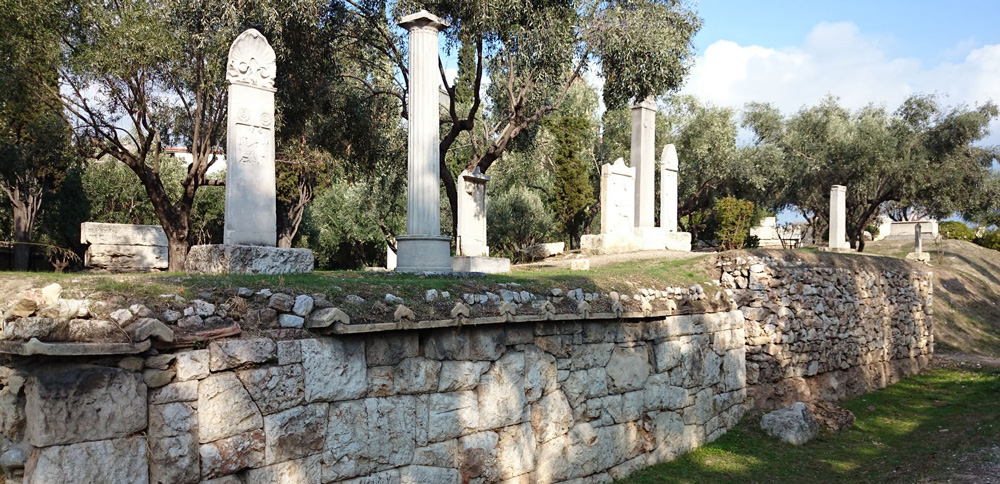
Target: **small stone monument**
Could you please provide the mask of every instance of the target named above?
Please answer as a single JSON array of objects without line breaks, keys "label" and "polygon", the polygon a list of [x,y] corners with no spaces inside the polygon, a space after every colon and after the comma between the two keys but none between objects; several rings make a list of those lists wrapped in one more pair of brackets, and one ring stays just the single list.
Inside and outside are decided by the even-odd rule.
[{"label": "small stone monument", "polygon": [[602,165],[601,192],[601,235],[582,235],[581,240],[581,248],[583,252],[593,254],[606,254],[630,252],[642,250],[642,241],[636,237],[634,220],[635,212],[635,200],[634,196],[635,184],[635,168],[626,166],[623,159],[619,158],[612,164]]},{"label": "small stone monument", "polygon": [[229,85],[227,147],[227,170],[223,245],[204,245],[192,247],[188,255],[187,271],[198,273],[277,274],[311,272],[314,264],[313,253],[307,249],[276,248],[276,203],[274,125],[274,81],[276,73],[275,54],[265,37],[254,29],[249,29],[238,36],[230,47],[226,74]]},{"label": "small stone monument", "polygon": [[409,31],[408,154],[407,177],[407,235],[397,236],[397,272],[452,272],[450,252],[450,237],[440,235],[439,108],[439,84],[438,57],[439,32],[448,26],[445,21],[424,10],[402,18],[398,25]]},{"label": "small stone monument", "polygon": [[661,153],[661,169],[660,176],[661,186],[660,191],[660,224],[664,231],[665,248],[669,250],[684,251],[691,251],[691,233],[683,232],[678,232],[678,176],[679,164],[675,144],[666,144]]},{"label": "small stone monument", "polygon": [[664,229],[655,226],[654,213],[655,205],[655,126],[656,104],[654,98],[650,97],[632,106],[631,155],[631,165],[635,170],[634,210],[635,234],[641,245],[641,250],[656,250],[665,248]]},{"label": "small stone monument", "polygon": [[847,241],[846,234],[846,186],[835,185],[831,187],[828,247],[832,251],[849,251],[850,247]]},{"label": "small stone monument", "polygon": [[456,237],[457,257],[452,257],[451,266],[454,271],[467,272],[497,273],[510,271],[510,259],[489,257],[489,248],[487,242],[487,183],[491,177],[481,173],[478,167],[471,173],[464,169],[458,178],[457,229]]},{"label": "small stone monument", "polygon": [[114,272],[144,272],[156,270],[166,270],[168,266],[168,239],[163,229],[157,225],[138,225],[86,222],[81,224],[81,244],[89,244],[84,257],[84,266]]},{"label": "small stone monument", "polygon": [[922,252],[922,228],[920,222],[914,225],[914,251],[904,256],[908,260],[914,260],[922,262],[929,262],[930,259],[929,254]]}]

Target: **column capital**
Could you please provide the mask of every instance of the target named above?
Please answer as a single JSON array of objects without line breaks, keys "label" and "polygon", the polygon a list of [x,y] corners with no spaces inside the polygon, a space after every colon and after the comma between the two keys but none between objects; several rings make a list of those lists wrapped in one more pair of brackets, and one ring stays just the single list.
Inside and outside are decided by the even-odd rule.
[{"label": "column capital", "polygon": [[426,10],[422,10],[406,16],[401,19],[397,25],[411,31],[423,29],[429,29],[438,32],[450,26],[448,22],[435,15],[431,14]]}]

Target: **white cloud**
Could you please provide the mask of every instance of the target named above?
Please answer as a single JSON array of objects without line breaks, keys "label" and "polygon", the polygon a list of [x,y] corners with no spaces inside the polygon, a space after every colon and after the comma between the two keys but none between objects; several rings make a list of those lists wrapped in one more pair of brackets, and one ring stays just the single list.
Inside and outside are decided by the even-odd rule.
[{"label": "white cloud", "polygon": [[[740,108],[749,101],[770,102],[789,115],[802,107],[816,104],[828,93],[839,97],[843,105],[854,109],[873,102],[894,110],[907,96],[916,93],[934,93],[939,95],[943,104],[973,106],[991,100],[1000,103],[1000,44],[973,48],[966,42],[951,49],[964,49],[964,59],[954,63],[945,62],[929,66],[914,58],[890,58],[886,52],[890,40],[864,35],[853,23],[822,23],[816,25],[800,46],[779,49],[759,46],[742,46],[730,41],[720,40],[712,44],[698,57],[682,92],[716,104]],[[994,122],[987,144],[1000,144],[1000,122]]]}]

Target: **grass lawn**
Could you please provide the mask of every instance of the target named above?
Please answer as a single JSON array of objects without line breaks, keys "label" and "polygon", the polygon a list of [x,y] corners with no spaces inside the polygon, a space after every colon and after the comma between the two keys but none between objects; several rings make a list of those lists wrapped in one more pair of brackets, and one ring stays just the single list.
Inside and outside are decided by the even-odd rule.
[{"label": "grass lawn", "polygon": [[854,428],[835,434],[823,432],[820,437],[800,447],[782,443],[769,437],[759,429],[759,415],[750,415],[720,439],[670,462],[651,467],[620,482],[624,484],[657,483],[818,483],[949,482],[953,475],[971,470],[984,479],[961,482],[996,482],[1000,456],[995,453],[1000,440],[1000,369],[935,368],[874,393],[841,403],[857,416]]}]

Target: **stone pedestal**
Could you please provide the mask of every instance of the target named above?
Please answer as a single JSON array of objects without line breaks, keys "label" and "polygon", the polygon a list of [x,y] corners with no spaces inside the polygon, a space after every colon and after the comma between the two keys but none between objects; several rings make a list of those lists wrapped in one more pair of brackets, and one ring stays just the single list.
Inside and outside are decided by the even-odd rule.
[{"label": "stone pedestal", "polygon": [[459,176],[458,183],[457,217],[456,251],[459,256],[481,257],[490,255],[487,241],[486,196],[486,186],[490,177],[481,173],[478,168],[473,174],[464,169]]},{"label": "stone pedestal", "polygon": [[636,236],[634,220],[635,212],[635,199],[633,195],[635,188],[635,168],[626,166],[620,157],[614,164],[606,164],[602,166],[601,192],[601,235],[582,235],[581,240],[581,248],[584,253],[595,254],[606,254],[642,251],[643,241]]},{"label": "stone pedestal", "polygon": [[690,252],[692,247],[692,234],[685,232],[669,232],[665,234],[665,249],[669,250],[678,251]]},{"label": "stone pedestal", "polygon": [[423,10],[403,18],[399,25],[409,31],[408,152],[407,179],[407,235],[397,237],[398,258],[396,272],[451,272],[450,249],[450,238],[440,234],[439,109],[438,34],[448,23]]},{"label": "stone pedestal", "polygon": [[444,273],[451,272],[450,237],[444,236],[403,235],[396,237],[397,245],[397,259],[396,272],[421,272]]},{"label": "stone pedestal", "polygon": [[276,72],[275,53],[261,33],[250,28],[237,37],[230,48],[227,69],[227,79],[229,83],[228,110],[226,194],[224,233],[224,244],[276,246],[276,202],[274,124],[274,80]]},{"label": "stone pedestal", "polygon": [[314,255],[310,249],[281,248],[258,246],[217,244],[193,246],[188,253],[186,268],[189,273],[202,274],[287,274],[312,272],[314,265]]},{"label": "stone pedestal", "polygon": [[830,250],[835,251],[851,250],[846,238],[846,186],[835,185],[831,187],[830,204],[829,231],[828,246]]},{"label": "stone pedestal", "polygon": [[451,258],[451,269],[456,272],[472,272],[492,274],[493,273],[503,273],[510,272],[511,268],[511,263],[510,259],[505,258],[483,257],[457,256]]}]

